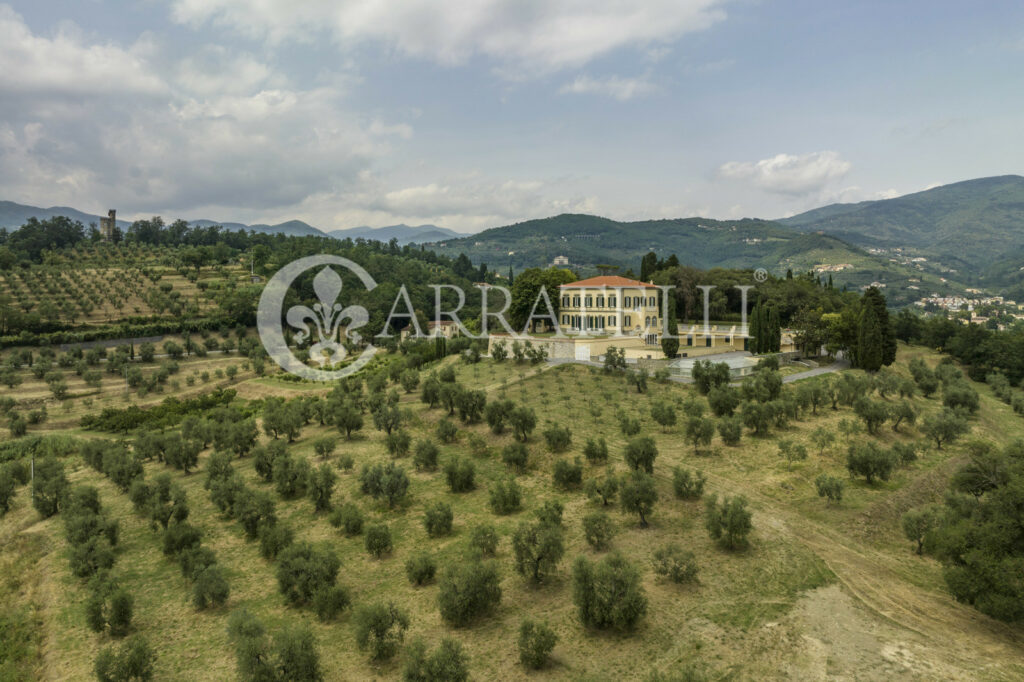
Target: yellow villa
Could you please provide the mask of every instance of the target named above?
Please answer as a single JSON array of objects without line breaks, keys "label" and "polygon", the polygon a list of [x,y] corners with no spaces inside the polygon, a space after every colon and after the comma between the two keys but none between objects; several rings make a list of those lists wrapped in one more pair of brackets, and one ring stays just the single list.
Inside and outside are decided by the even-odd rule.
[{"label": "yellow villa", "polygon": [[[563,336],[540,336],[529,339],[533,345],[543,347],[551,359],[573,359],[579,361],[600,361],[611,346],[621,349],[628,361],[659,359],[664,357],[660,344],[663,333],[660,303],[661,290],[652,284],[617,276],[600,276],[560,285],[558,322]],[[678,356],[683,359],[713,355],[746,352],[749,344],[747,327],[737,324],[681,324],[673,331],[679,338]],[[488,353],[498,343],[508,348],[514,340],[503,334],[490,334]],[[787,330],[782,333],[782,352],[795,351],[792,333]]]},{"label": "yellow villa", "polygon": [[660,327],[658,289],[653,285],[619,276],[600,276],[560,285],[560,322],[564,332],[607,334],[625,336],[640,336],[647,345],[657,345]]}]

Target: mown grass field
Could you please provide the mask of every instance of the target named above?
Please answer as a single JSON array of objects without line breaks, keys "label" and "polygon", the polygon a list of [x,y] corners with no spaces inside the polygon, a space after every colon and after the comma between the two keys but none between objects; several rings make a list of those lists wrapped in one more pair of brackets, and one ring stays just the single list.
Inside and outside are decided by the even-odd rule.
[{"label": "mown grass field", "polygon": [[[340,437],[333,461],[350,454],[355,467],[339,471],[333,504],[354,501],[370,520],[389,524],[395,550],[380,560],[369,557],[361,536],[346,538],[305,500],[277,500],[278,516],[302,539],[332,548],[342,560],[338,583],[352,590],[354,604],[391,599],[409,611],[411,624],[405,640],[421,636],[430,646],[451,635],[466,647],[472,679],[640,679],[693,662],[718,679],[943,679],[947,678],[1020,679],[1024,671],[1020,634],[954,602],[946,595],[938,563],[914,554],[898,523],[909,507],[940,500],[964,446],[924,449],[918,460],[875,486],[848,479],[843,502],[829,507],[815,492],[814,478],[823,472],[846,478],[844,436],[820,455],[809,438],[820,425],[837,432],[840,419],[856,420],[851,408],[822,409],[763,439],[745,434],[739,446],[725,446],[716,434],[710,453],[695,454],[683,437],[681,404],[697,392],[680,383],[652,384],[642,395],[618,377],[580,366],[536,367],[484,360],[472,366],[451,359],[460,384],[531,406],[539,420],[529,444],[531,465],[517,478],[525,493],[522,512],[496,517],[488,507],[488,484],[508,473],[498,454],[512,435],[493,436],[485,424],[463,426],[457,443],[441,446],[441,462],[455,454],[474,459],[476,490],[451,494],[441,472],[417,472],[408,457],[401,461],[412,479],[407,502],[394,511],[359,493],[358,472],[362,464],[389,458],[382,437],[370,421],[351,441]],[[105,507],[122,522],[116,572],[135,597],[135,628],[156,646],[158,680],[235,679],[235,663],[227,632],[228,613],[243,606],[258,615],[270,629],[301,621],[314,631],[327,680],[392,679],[401,676],[401,659],[374,666],[355,645],[350,611],[332,623],[320,623],[310,611],[286,607],[276,585],[276,565],[261,558],[257,543],[246,541],[238,524],[219,515],[203,485],[206,450],[196,471],[188,475],[148,462],[147,477],[166,470],[186,489],[193,522],[227,571],[232,593],[226,607],[196,613],[177,564],[160,553],[160,537],[111,483],[72,455],[65,461],[73,483],[99,487]],[[617,533],[611,545],[641,568],[650,608],[636,631],[625,635],[584,629],[572,604],[569,566],[576,555],[599,556],[585,543],[580,519],[599,507],[581,492],[555,489],[551,472],[555,458],[580,456],[586,438],[604,436],[611,452],[607,466],[585,465],[584,479],[626,469],[622,456],[626,442],[615,415],[619,410],[638,417],[660,451],[654,466],[659,496],[649,527],[640,529],[637,518],[610,507]],[[61,518],[40,521],[22,487],[10,512],[0,520],[4,582],[0,589],[29,652],[8,679],[89,679],[97,650],[108,641],[86,629],[82,605],[86,592],[81,580],[70,575]],[[495,613],[469,628],[451,628],[439,618],[436,584],[413,588],[405,577],[404,560],[425,549],[443,564],[461,561],[470,527],[492,522],[501,534],[502,603]],[[536,586],[513,571],[509,538],[516,525],[549,498],[565,503],[566,553],[555,576]],[[672,495],[671,472],[678,465],[706,472],[709,493],[747,496],[754,513],[750,548],[725,552],[707,536],[701,501],[679,501]],[[521,620],[546,620],[560,636],[548,668],[529,673],[519,664],[514,640]],[[1024,421],[977,383],[983,401],[971,435],[1001,443],[1024,435]],[[77,398],[69,412],[53,405],[50,422],[30,431],[108,437],[76,428],[80,414],[122,404],[123,386],[107,378],[90,408]],[[695,552],[700,569],[698,583],[682,587],[657,577],[651,569],[651,552],[670,540]],[[241,399],[326,393],[325,388],[242,372],[232,384]],[[412,418],[407,427],[414,439],[432,439],[443,409],[427,409],[416,392],[400,397]],[[422,523],[424,507],[441,499],[454,510],[454,533],[444,538],[428,538]],[[574,442],[566,454],[549,453],[540,434],[549,420],[571,428]],[[318,464],[312,441],[336,429],[307,425],[289,450]],[[664,430],[649,415],[654,400],[668,400],[680,409],[680,424]],[[779,456],[776,441],[781,436],[808,445],[809,459],[790,465]],[[812,624],[815,608],[860,638],[821,634]],[[240,360],[213,355],[182,362],[181,375]],[[876,440],[885,447],[898,440],[923,440],[913,426],[896,433],[884,425]],[[234,463],[249,486],[274,490],[258,480],[250,457]],[[923,354],[934,365],[939,356],[921,349],[902,347],[896,371],[905,373],[908,359]],[[468,432],[487,437],[492,453],[482,457],[469,453]],[[918,413],[940,409],[940,398],[913,398]],[[224,382],[213,382],[179,390],[192,395]],[[26,400],[39,388],[25,381]],[[147,396],[147,405],[166,395]]]}]

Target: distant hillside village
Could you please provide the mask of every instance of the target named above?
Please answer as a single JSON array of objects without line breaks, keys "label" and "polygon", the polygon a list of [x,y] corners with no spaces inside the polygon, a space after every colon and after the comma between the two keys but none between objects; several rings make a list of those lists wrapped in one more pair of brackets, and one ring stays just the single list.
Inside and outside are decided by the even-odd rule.
[{"label": "distant hillside village", "polygon": [[957,296],[940,296],[936,294],[915,301],[914,305],[928,313],[948,312],[953,313],[953,317],[961,322],[983,325],[991,329],[1004,330],[1011,324],[1018,320],[1024,320],[1024,304],[1018,304],[1015,300],[1007,299],[1001,296],[985,296],[980,289],[967,289],[967,293],[976,295],[975,297]]}]

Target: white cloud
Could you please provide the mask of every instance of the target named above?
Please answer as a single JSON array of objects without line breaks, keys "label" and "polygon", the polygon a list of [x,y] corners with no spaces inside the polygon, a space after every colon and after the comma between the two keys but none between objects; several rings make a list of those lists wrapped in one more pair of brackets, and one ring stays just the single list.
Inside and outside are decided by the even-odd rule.
[{"label": "white cloud", "polygon": [[360,173],[389,151],[390,140],[407,138],[413,132],[405,123],[375,124],[352,113],[345,99],[347,76],[322,73],[317,87],[299,88],[253,56],[213,46],[181,58],[145,34],[130,50],[111,44],[88,44],[70,25],[50,39],[33,33],[18,14],[0,5],[0,183],[6,198],[47,206],[60,202],[96,212],[112,206],[126,211],[163,212],[173,216],[211,211],[235,216],[296,206],[313,194],[332,192],[356,182]]},{"label": "white cloud", "polygon": [[411,126],[404,123],[389,125],[375,119],[371,123],[369,127],[369,134],[379,136],[396,136],[402,139],[410,139],[413,135],[413,130]]},{"label": "white cloud", "polygon": [[272,81],[278,85],[283,84],[283,77],[274,74],[270,68],[250,55],[234,55],[222,46],[209,46],[198,53],[189,55],[177,65],[175,81],[183,89],[196,94],[205,95],[244,94],[263,87]]},{"label": "white cloud", "polygon": [[[413,137],[414,111],[407,122],[387,115],[371,119],[355,114],[346,96],[352,82],[351,65],[343,59],[339,71],[316,74],[314,87],[298,87],[270,64],[244,51],[220,46],[203,48],[184,57],[146,34],[132,48],[91,44],[70,26],[57,38],[40,37],[8,9],[0,7],[0,76],[0,182],[6,198],[37,205],[67,204],[95,212],[117,207],[122,213],[269,222],[298,216],[326,229],[356,225],[430,222],[472,231],[534,217],[573,211],[596,212],[596,200],[557,180],[488,177],[478,173],[445,174],[422,168],[399,180],[374,170],[391,154],[392,146]],[[86,64],[76,80],[71,64]]]},{"label": "white cloud", "polygon": [[125,92],[155,94],[165,91],[165,85],[151,73],[145,61],[131,51],[112,45],[84,45],[72,30],[63,29],[50,38],[33,35],[20,16],[9,5],[0,5],[0,90],[8,96],[13,93],[42,92],[66,95],[91,95]]},{"label": "white cloud", "polygon": [[656,86],[645,78],[625,78],[614,76],[601,79],[592,78],[586,75],[582,75],[564,86],[558,91],[564,94],[568,93],[577,94],[597,94],[609,96],[622,101],[628,100],[634,97],[649,94],[657,90]]},{"label": "white cloud", "polygon": [[326,32],[341,46],[376,41],[407,55],[447,64],[461,63],[473,56],[483,56],[528,72],[543,72],[580,66],[599,56],[624,47],[647,49],[675,40],[685,33],[704,30],[725,17],[724,0],[648,0],[644,2],[624,2],[620,0],[551,0],[529,3],[519,0],[307,0],[175,0],[171,14],[177,22],[197,25],[209,22],[228,26],[243,34],[276,43],[307,40]]},{"label": "white cloud", "polygon": [[436,177],[435,181],[417,184],[393,185],[391,180],[377,176],[368,171],[360,174],[357,182],[337,191],[313,195],[296,208],[311,219],[312,224],[345,227],[360,225],[382,226],[401,222],[409,224],[434,223],[459,231],[474,232],[531,218],[545,217],[562,213],[598,213],[598,203],[594,197],[581,193],[571,180],[558,178],[550,180],[532,179],[505,179],[487,176],[476,172]]},{"label": "white cloud", "polygon": [[845,176],[851,167],[850,162],[843,160],[835,151],[823,151],[801,155],[779,154],[771,158],[755,161],[742,162],[736,161],[725,163],[719,169],[719,175],[724,178],[748,182],[756,187],[769,192],[794,196],[806,195],[822,191],[829,183]]},{"label": "white cloud", "polygon": [[901,196],[902,193],[893,188],[889,188],[880,190],[865,190],[858,186],[849,186],[834,192],[827,192],[822,195],[820,199],[820,203],[853,203],[865,201],[869,201],[889,199]]}]

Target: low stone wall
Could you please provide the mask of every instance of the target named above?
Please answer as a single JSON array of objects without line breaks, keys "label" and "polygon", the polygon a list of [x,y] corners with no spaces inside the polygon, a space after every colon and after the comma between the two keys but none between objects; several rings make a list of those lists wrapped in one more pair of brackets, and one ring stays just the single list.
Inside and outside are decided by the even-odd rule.
[{"label": "low stone wall", "polygon": [[[528,341],[533,347],[544,348],[549,359],[575,359],[575,345],[573,339],[557,338],[533,338],[526,339],[518,339],[520,344],[524,344]],[[491,355],[496,344],[504,344],[507,351],[511,357],[512,345],[518,340],[506,335],[489,335],[487,355]]]}]

